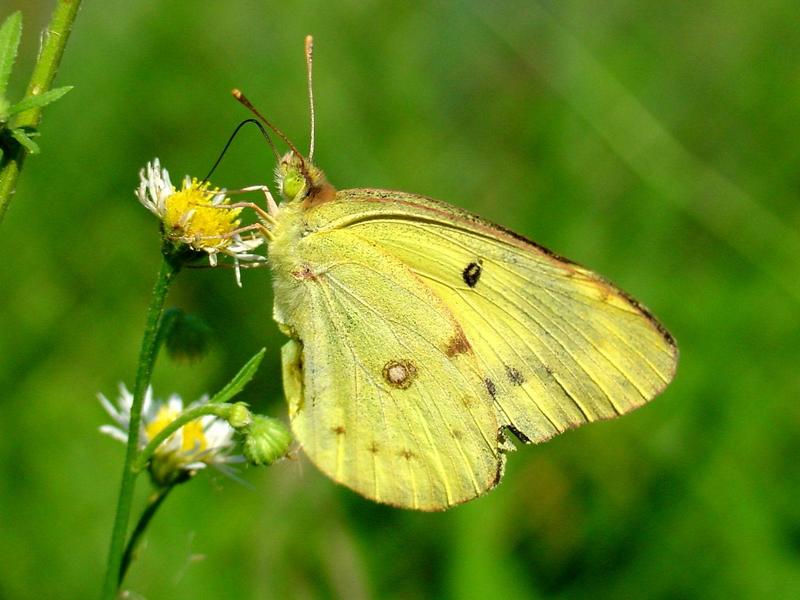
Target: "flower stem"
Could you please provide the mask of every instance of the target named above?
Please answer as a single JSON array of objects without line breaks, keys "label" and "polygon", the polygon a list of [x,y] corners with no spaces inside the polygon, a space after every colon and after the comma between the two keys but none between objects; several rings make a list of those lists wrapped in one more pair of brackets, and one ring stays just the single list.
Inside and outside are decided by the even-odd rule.
[{"label": "flower stem", "polygon": [[119,571],[117,585],[121,585],[129,567],[135,550],[142,535],[160,506],[174,487],[173,485],[168,485],[157,490],[150,498],[147,506],[140,517],[132,533],[123,553],[122,560]]},{"label": "flower stem", "polygon": [[180,268],[178,263],[164,256],[158,275],[150,305],[148,309],[146,324],[140,352],[130,416],[127,446],[115,519],[113,528],[102,597],[107,600],[112,600],[116,593],[131,508],[137,473],[133,468],[137,455],[143,400],[151,375],[156,356],[158,331],[166,295],[170,284]]},{"label": "flower stem", "polygon": [[[55,77],[80,4],[80,0],[58,0],[50,21],[44,33],[41,50],[26,91],[26,97],[39,95],[49,90]],[[14,144],[12,148],[5,152],[0,163],[0,223],[2,221],[13,194],[20,171],[28,152],[21,144]],[[38,107],[20,113],[13,121],[12,127],[37,128],[41,120],[42,108]]]},{"label": "flower stem", "polygon": [[185,410],[158,433],[152,439],[138,455],[132,466],[132,470],[136,473],[140,472],[146,467],[148,462],[158,447],[174,433],[187,423],[206,415],[212,414],[225,419],[234,405],[224,404],[202,404]]}]

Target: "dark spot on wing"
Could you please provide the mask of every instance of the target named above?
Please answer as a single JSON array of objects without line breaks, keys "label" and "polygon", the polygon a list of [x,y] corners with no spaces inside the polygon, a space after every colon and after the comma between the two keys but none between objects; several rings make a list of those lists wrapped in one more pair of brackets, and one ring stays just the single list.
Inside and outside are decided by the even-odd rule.
[{"label": "dark spot on wing", "polygon": [[495,383],[489,378],[485,378],[484,381],[485,386],[492,399],[496,399],[497,393],[497,389]]},{"label": "dark spot on wing", "polygon": [[507,425],[507,427],[515,437],[525,444],[530,444],[531,440],[523,433],[513,425]]},{"label": "dark spot on wing", "polygon": [[446,355],[451,358],[459,354],[462,354],[471,351],[471,347],[463,332],[459,329],[450,340],[445,350]]},{"label": "dark spot on wing", "polygon": [[519,370],[513,367],[506,366],[506,374],[508,378],[511,383],[518,386],[524,384],[525,380],[523,376]]},{"label": "dark spot on wing", "polygon": [[452,432],[454,438],[458,440],[459,440],[463,439],[464,435],[464,434],[461,430],[455,429]]},{"label": "dark spot on wing", "polygon": [[416,455],[414,453],[409,450],[405,449],[400,452],[400,456],[405,459],[408,460],[412,459]]},{"label": "dark spot on wing", "polygon": [[373,454],[377,454],[379,450],[379,448],[376,442],[374,440],[367,449]]},{"label": "dark spot on wing", "polygon": [[472,262],[467,265],[463,271],[462,276],[465,283],[471,288],[475,287],[482,273],[481,260],[477,262]]},{"label": "dark spot on wing", "polygon": [[338,425],[334,427],[333,426],[332,431],[338,435],[344,435],[346,430],[345,430],[344,426],[340,425]]},{"label": "dark spot on wing", "polygon": [[395,359],[387,362],[382,371],[383,376],[386,382],[399,389],[406,389],[411,385],[417,374],[417,370],[414,364],[411,360],[403,359]]}]

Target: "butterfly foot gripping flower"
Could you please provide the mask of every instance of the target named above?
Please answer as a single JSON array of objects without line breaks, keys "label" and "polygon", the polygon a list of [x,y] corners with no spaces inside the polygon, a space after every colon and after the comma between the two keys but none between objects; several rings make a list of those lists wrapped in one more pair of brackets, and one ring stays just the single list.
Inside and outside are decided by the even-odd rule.
[{"label": "butterfly foot gripping flower", "polygon": [[[153,481],[161,487],[188,480],[201,470],[211,465],[226,474],[232,473],[228,464],[243,462],[242,456],[232,454],[234,430],[226,420],[213,415],[205,415],[187,423],[165,439],[153,452],[148,468]],[[184,411],[183,402],[179,396],[173,395],[166,401],[154,400],[152,390],[148,387],[144,399],[141,427],[139,433],[139,449],[143,449]],[[124,443],[127,438],[133,394],[121,383],[116,407],[102,394],[98,394],[99,401],[117,424],[101,426],[100,431]],[[185,408],[203,405],[209,401],[205,396]],[[240,419],[246,419],[246,415],[241,415]]]},{"label": "butterfly foot gripping flower", "polygon": [[239,262],[264,262],[264,257],[252,252],[264,243],[263,237],[256,234],[241,235],[251,228],[241,227],[240,215],[242,208],[231,204],[225,190],[211,186],[209,182],[186,176],[183,180],[181,189],[177,189],[172,183],[167,169],[162,168],[157,158],[140,171],[140,184],[136,192],[139,202],[160,219],[164,239],[171,251],[188,250],[195,253],[206,253],[211,266],[217,266],[220,253],[233,259],[239,283]]}]

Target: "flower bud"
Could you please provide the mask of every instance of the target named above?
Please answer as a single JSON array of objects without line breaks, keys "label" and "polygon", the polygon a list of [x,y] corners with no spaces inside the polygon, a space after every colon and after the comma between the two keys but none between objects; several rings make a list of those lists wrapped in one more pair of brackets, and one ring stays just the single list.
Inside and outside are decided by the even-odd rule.
[{"label": "flower bud", "polygon": [[238,402],[232,406],[229,413],[228,412],[227,420],[231,427],[237,430],[249,427],[253,422],[253,416],[245,402]]},{"label": "flower bud", "polygon": [[285,425],[279,420],[261,415],[254,415],[252,423],[242,430],[243,435],[242,452],[251,464],[262,466],[270,465],[287,454],[291,440],[291,436]]}]

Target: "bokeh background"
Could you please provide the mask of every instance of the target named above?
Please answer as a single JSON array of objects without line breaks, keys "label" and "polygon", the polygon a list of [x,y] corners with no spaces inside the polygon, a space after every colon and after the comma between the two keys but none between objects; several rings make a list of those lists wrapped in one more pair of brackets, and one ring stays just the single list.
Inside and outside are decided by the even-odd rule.
[{"label": "bokeh background", "polygon": [[[176,490],[157,516],[125,587],[143,598],[730,598],[800,598],[800,349],[800,27],[795,0],[678,2],[647,0],[530,2],[336,2],[84,1],[56,83],[76,88],[44,113],[41,156],[28,160],[0,238],[0,598],[86,598],[99,594],[124,447],[96,431],[107,419],[94,397],[98,391],[114,396],[118,381],[132,383],[146,308],[159,259],[157,223],[132,196],[140,166],[157,155],[174,173],[204,175],[235,125],[248,115],[228,94],[238,86],[303,148],[309,139],[302,36],[316,35],[317,162],[337,187],[377,186],[428,194],[478,212],[604,274],[647,304],[675,334],[682,352],[677,379],[653,404],[619,420],[595,424],[511,455],[503,484],[489,495],[444,514],[415,514],[372,504],[327,480],[303,459],[241,473],[249,488],[212,473]],[[264,412],[285,418],[279,372],[280,334],[272,321],[269,272],[247,271],[240,290],[227,269],[184,271],[167,302],[203,317],[216,331],[213,352],[199,365],[158,362],[154,382],[158,396],[177,391],[188,400],[217,389],[262,345],[269,350],[258,376],[241,397]],[[241,134],[214,178],[227,187],[271,182],[272,156],[255,129]],[[11,90],[21,94],[53,3],[44,0],[3,0],[0,13],[22,9],[25,23],[22,55]],[[139,502],[149,490],[141,479]]]}]

